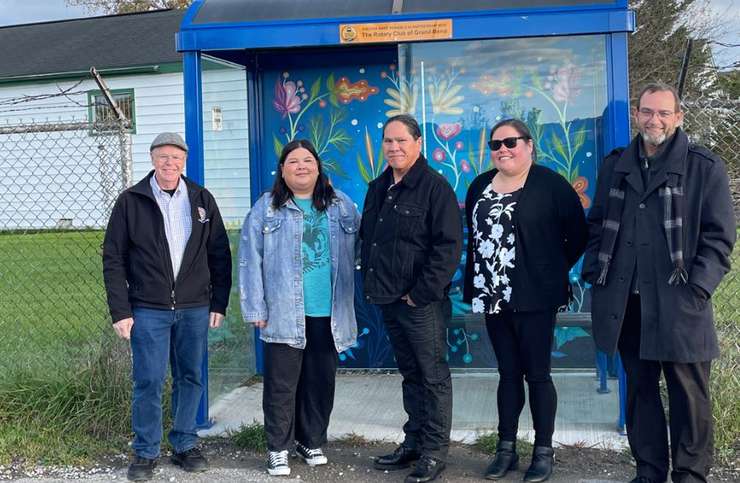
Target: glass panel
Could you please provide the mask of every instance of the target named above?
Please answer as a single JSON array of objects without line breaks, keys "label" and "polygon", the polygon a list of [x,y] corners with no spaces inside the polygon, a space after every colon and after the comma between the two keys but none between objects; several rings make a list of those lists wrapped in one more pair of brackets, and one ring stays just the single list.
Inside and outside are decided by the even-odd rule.
[{"label": "glass panel", "polygon": [[205,185],[216,199],[230,238],[234,273],[232,294],[224,323],[221,328],[209,331],[209,396],[212,402],[215,397],[234,388],[254,373],[253,331],[247,330],[241,318],[236,275],[238,242],[242,222],[249,207],[250,186],[248,144],[248,120],[246,74],[244,67],[204,57],[202,64],[203,138],[205,174]]},{"label": "glass panel", "polygon": [[[462,203],[471,180],[491,167],[490,154],[486,145],[492,125],[505,118],[517,118],[526,122],[534,137],[539,163],[557,171],[570,182],[579,194],[584,210],[589,208],[594,195],[597,164],[602,155],[601,117],[607,105],[606,88],[605,37],[590,36],[489,40],[480,41],[409,44],[400,48],[401,75],[403,84],[420,93],[411,111],[420,121],[424,143],[423,151],[432,166],[447,177]],[[463,263],[455,275],[452,294],[455,319],[460,323],[452,340],[450,361],[459,365],[487,366],[493,361],[475,360],[478,352],[483,360],[492,355],[479,344],[486,330],[481,317],[469,316],[469,307],[460,301]],[[587,367],[593,363],[592,343],[587,333],[582,327],[557,327],[554,351],[555,364],[561,367]],[[579,278],[580,262],[570,271],[575,301],[569,307],[572,312],[589,311],[584,282]]]}]

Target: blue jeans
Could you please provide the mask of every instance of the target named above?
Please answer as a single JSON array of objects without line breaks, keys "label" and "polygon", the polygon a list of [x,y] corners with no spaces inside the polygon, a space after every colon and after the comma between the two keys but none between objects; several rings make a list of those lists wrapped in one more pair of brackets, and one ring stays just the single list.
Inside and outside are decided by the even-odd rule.
[{"label": "blue jeans", "polygon": [[131,345],[133,357],[133,378],[134,388],[132,408],[132,427],[135,435],[132,447],[138,456],[153,459],[159,457],[162,434],[162,391],[166,375],[168,359],[171,365],[172,381],[172,412],[173,426],[167,437],[176,452],[183,452],[195,446],[197,442],[195,423],[198,406],[203,392],[201,366],[207,342],[209,306],[175,310],[163,310],[135,307],[133,311],[134,324],[131,335]]}]

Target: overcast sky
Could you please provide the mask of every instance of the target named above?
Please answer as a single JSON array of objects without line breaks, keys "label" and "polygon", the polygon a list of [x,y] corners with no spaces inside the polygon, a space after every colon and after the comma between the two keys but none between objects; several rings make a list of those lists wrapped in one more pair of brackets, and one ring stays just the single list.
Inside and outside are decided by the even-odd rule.
[{"label": "overcast sky", "polygon": [[[73,7],[67,6],[64,0],[0,0],[0,26],[91,16],[83,7]],[[727,23],[724,36],[718,40],[725,43],[736,45],[740,44],[740,0],[711,0],[713,14],[717,15]],[[740,61],[740,47],[734,47],[726,48],[718,46],[715,50],[716,61],[719,66],[725,66]]]}]

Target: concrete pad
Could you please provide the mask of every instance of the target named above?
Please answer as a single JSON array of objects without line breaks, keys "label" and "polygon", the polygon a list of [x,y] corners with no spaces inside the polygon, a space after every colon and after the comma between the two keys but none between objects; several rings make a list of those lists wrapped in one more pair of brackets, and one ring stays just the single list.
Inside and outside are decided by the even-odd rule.
[{"label": "concrete pad", "polygon": [[[397,374],[349,374],[337,375],[335,403],[329,430],[329,438],[333,440],[352,435],[360,436],[368,440],[399,442],[403,440],[402,424],[407,420],[402,404],[401,376]],[[558,394],[558,409],[554,439],[555,444],[620,449],[627,446],[627,438],[617,433],[618,404],[616,383],[609,394],[599,394],[596,390],[598,383],[592,372],[555,372],[553,378]],[[453,428],[451,437],[454,441],[471,443],[484,434],[495,432],[497,423],[496,394],[498,374],[494,372],[459,372],[453,374]],[[210,415],[214,424],[211,428],[200,432],[200,436],[221,436],[253,422],[263,423],[262,403],[262,383],[239,388],[218,398],[210,407]],[[519,439],[533,441],[534,435],[528,404],[520,417]]]}]

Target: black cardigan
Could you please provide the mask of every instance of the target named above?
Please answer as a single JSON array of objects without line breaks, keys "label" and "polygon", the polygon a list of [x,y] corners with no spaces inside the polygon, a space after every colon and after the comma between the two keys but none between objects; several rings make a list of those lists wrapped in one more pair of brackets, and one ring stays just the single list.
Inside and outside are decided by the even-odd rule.
[{"label": "black cardigan", "polygon": [[[578,195],[572,187],[562,176],[543,166],[532,165],[514,213],[515,244],[516,250],[515,267],[511,276],[512,284],[511,308],[515,311],[530,311],[551,309],[568,303],[569,291],[568,272],[581,256],[585,248],[588,233],[583,209]],[[468,237],[463,299],[468,303],[472,302],[473,262],[473,250],[472,215],[475,204],[496,173],[495,169],[477,176],[470,186],[466,195],[465,208]]]}]

